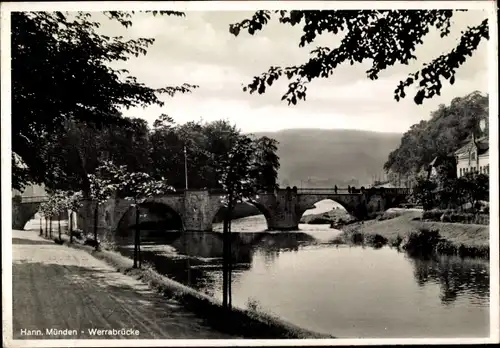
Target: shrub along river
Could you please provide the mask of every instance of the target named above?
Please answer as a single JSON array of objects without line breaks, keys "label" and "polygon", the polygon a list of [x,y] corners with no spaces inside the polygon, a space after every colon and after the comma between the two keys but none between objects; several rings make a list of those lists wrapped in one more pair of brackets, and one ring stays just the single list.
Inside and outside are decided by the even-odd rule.
[{"label": "shrub along river", "polygon": [[[298,232],[264,232],[266,226],[264,216],[254,216],[233,221],[232,245],[233,271],[231,285],[233,306],[251,308],[274,315],[299,326],[318,332],[332,334],[340,338],[480,337],[489,335],[489,261],[443,256],[428,258],[414,258],[389,247],[378,248],[330,244],[340,232],[325,225],[301,225]],[[152,265],[160,272],[178,281],[216,298],[222,298],[222,226],[217,224],[213,232],[198,233],[188,232],[161,232],[161,239],[144,238],[141,251],[143,261]],[[118,251],[131,258],[133,246],[120,246]]]}]

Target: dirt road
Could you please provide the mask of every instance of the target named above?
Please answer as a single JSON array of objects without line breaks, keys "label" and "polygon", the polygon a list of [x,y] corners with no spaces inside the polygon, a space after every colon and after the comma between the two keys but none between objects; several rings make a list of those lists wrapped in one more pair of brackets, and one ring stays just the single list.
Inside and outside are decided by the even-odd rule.
[{"label": "dirt road", "polygon": [[204,324],[201,320],[174,301],[165,298],[149,289],[148,286],[133,278],[119,273],[103,262],[94,258],[85,252],[58,245],[37,236],[37,231],[21,231],[13,230],[13,339],[76,339],[100,339],[121,338],[140,339],[197,338],[234,338],[215,331]]}]

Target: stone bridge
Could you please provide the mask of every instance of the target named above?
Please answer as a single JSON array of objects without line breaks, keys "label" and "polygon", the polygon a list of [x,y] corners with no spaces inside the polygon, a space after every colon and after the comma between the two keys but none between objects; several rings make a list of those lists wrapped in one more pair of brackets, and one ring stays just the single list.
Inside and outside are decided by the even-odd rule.
[{"label": "stone bridge", "polygon": [[[340,192],[332,189],[308,189],[302,190],[286,188],[267,193],[259,193],[249,202],[258,208],[265,217],[269,230],[297,230],[300,219],[306,210],[314,208],[315,203],[322,200],[330,199],[342,205],[350,214],[359,219],[365,219],[369,213],[382,211],[400,204],[409,193],[407,189],[374,189],[359,191],[355,193]],[[148,198],[140,206],[146,209],[153,206],[158,206],[169,212],[178,216],[182,222],[183,230],[192,231],[211,231],[214,217],[222,206],[221,201],[225,193],[211,190],[187,190],[183,192]],[[129,210],[132,209],[132,201],[120,198],[114,198],[99,206],[98,221],[99,234],[111,236],[116,232],[120,223]],[[93,230],[94,202],[86,201],[78,215],[78,225],[85,232],[90,234]]]},{"label": "stone bridge", "polygon": [[48,200],[48,196],[43,196],[14,196],[12,199],[12,228],[18,230],[22,230],[28,221],[31,220],[38,211],[41,203]]}]

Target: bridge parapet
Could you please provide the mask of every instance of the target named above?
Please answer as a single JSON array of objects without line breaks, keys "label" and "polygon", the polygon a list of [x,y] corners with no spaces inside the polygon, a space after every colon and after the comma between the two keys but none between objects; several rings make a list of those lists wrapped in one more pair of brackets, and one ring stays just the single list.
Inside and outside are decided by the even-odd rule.
[{"label": "bridge parapet", "polygon": [[350,194],[348,189],[346,188],[338,188],[336,192],[334,188],[298,188],[297,191],[298,194]]}]

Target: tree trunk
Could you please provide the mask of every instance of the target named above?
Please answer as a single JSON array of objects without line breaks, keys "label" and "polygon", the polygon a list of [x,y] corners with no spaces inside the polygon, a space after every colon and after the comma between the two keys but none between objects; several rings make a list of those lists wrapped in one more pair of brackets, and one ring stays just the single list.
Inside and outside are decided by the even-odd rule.
[{"label": "tree trunk", "polygon": [[70,243],[73,243],[73,224],[72,211],[70,211],[69,216],[69,229],[70,239]]},{"label": "tree trunk", "polygon": [[48,237],[48,220],[46,216],[44,217],[45,219],[45,237]]},{"label": "tree trunk", "polygon": [[228,206],[225,216],[223,228],[223,307],[229,309],[231,308],[230,298],[230,291],[231,283],[230,285],[231,259],[231,244],[230,231],[232,212],[232,193],[229,193]]},{"label": "tree trunk", "polygon": [[44,235],[43,234],[43,228],[42,217],[40,214],[40,236]]},{"label": "tree trunk", "polygon": [[141,231],[139,225],[141,215],[140,214],[139,207],[136,202],[135,222],[136,227],[137,231],[136,235],[137,249],[137,267],[141,268]]},{"label": "tree trunk", "polygon": [[227,308],[228,306],[228,294],[227,290],[228,288],[227,255],[227,245],[228,223],[228,219],[229,215],[227,211],[226,211],[223,223],[223,284],[222,288],[223,294],[223,308]]},{"label": "tree trunk", "polygon": [[232,307],[232,260],[231,239],[231,227],[232,213],[232,209],[231,207],[229,212],[228,229],[228,261],[228,290],[227,288],[228,294],[228,308],[231,309]]},{"label": "tree trunk", "polygon": [[59,214],[58,219],[58,237],[60,241],[62,239],[61,236],[62,238],[61,233],[61,223],[60,225],[61,214]]},{"label": "tree trunk", "polygon": [[184,235],[184,248],[187,257],[186,258],[187,279],[186,284],[189,286],[191,286],[191,276],[190,259],[189,240],[185,234]]},{"label": "tree trunk", "polygon": [[52,215],[50,218],[49,224],[50,222],[49,231],[49,238],[52,238]]},{"label": "tree trunk", "polygon": [[98,207],[99,203],[97,201],[94,210],[94,234],[95,246],[95,250],[97,250],[99,249],[98,240]]},{"label": "tree trunk", "polygon": [[134,268],[138,268],[139,266],[139,209],[136,203],[135,208],[135,220],[134,241]]}]

